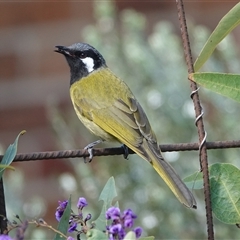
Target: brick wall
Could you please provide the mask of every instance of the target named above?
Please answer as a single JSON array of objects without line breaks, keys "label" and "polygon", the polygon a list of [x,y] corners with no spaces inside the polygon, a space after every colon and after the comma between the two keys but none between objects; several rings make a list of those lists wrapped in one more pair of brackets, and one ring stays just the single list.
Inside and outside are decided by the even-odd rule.
[{"label": "brick wall", "polygon": [[[49,98],[56,98],[61,102],[65,102],[69,100],[68,91],[68,70],[66,64],[58,55],[53,52],[55,45],[64,44],[71,44],[72,42],[79,41],[81,29],[88,23],[92,21],[92,9],[91,2],[86,1],[80,5],[73,2],[42,2],[4,3],[0,3],[0,34],[1,36],[0,47],[0,107],[1,119],[0,124],[1,138],[0,142],[5,145],[9,143],[20,130],[24,129],[28,130],[27,136],[23,138],[21,147],[22,151],[29,151],[30,148],[34,151],[45,150],[53,148],[47,122],[45,107]],[[42,130],[41,131],[49,141],[48,148],[41,140],[33,130],[37,128]],[[32,146],[25,144],[26,138],[31,139]]]}]

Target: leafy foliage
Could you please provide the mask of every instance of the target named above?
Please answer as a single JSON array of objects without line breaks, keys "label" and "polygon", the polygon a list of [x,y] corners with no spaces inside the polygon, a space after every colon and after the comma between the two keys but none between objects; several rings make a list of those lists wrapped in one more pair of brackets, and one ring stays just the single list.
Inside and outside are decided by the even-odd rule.
[{"label": "leafy foliage", "polygon": [[[64,211],[63,216],[62,216],[58,225],[57,230],[63,234],[66,235],[66,234],[68,230],[69,224],[69,220],[71,212],[71,196],[68,201],[67,205]],[[58,233],[57,233],[54,238],[54,240],[58,240],[63,239],[61,235]]]},{"label": "leafy foliage", "polygon": [[[210,186],[211,194],[211,200],[213,212],[218,219],[223,222],[227,224],[238,224],[240,221],[240,190],[239,192],[240,186],[240,170],[232,164],[226,163],[217,163],[210,166],[209,169]],[[197,172],[185,178],[184,180],[189,187],[191,186],[195,189],[203,189],[203,179],[202,172]]]},{"label": "leafy foliage", "polygon": [[240,3],[238,3],[222,18],[218,25],[212,33],[211,35],[204,46],[201,52],[197,58],[195,63],[194,65],[195,71],[198,71],[202,66],[208,59],[212,54],[217,45],[236,27],[240,24]]},{"label": "leafy foliage", "polygon": [[107,237],[105,233],[102,233],[104,232],[97,229],[92,229],[88,231],[86,237],[87,235],[87,239],[90,240],[95,240],[99,239],[103,240],[107,240]]},{"label": "leafy foliage", "polygon": [[240,224],[240,190],[239,192],[240,186],[240,170],[231,164],[223,163],[225,164],[215,164],[211,166],[210,178],[211,192],[211,198],[213,211],[216,217],[221,221],[228,224]]},{"label": "leafy foliage", "polygon": [[234,74],[213,73],[207,73],[203,72],[205,73],[194,73],[189,75],[190,79],[196,82],[204,87],[208,88],[208,89],[220,94],[224,96],[226,96],[236,101],[240,102],[240,75]]},{"label": "leafy foliage", "polygon": [[[109,207],[113,205],[113,201],[117,196],[116,188],[115,185],[115,181],[113,177],[111,177],[107,182],[102,191],[99,197],[99,201],[102,200],[103,202],[103,204],[101,212],[99,216],[95,221],[96,227],[101,230],[105,230],[105,229],[107,225],[107,221],[105,215],[106,212]],[[118,203],[116,203],[115,206],[118,206]]]},{"label": "leafy foliage", "polygon": [[183,179],[185,183],[188,187],[190,189],[202,189],[203,187],[203,176],[202,172],[196,172],[192,174]]},{"label": "leafy foliage", "polygon": [[9,166],[11,164],[15,157],[17,153],[17,149],[19,137],[25,133],[27,131],[21,131],[16,138],[13,144],[10,144],[5,153],[1,162],[0,177],[1,179],[3,174],[3,173],[6,168],[8,168],[15,169]]},{"label": "leafy foliage", "polygon": [[[201,73],[195,72],[197,73],[190,74],[189,78],[194,81],[207,88],[213,91],[223,95],[231,98],[239,102],[240,102],[240,75],[233,74],[211,73]],[[195,71],[198,71],[211,55],[218,44],[236,27],[240,24],[240,3],[238,3],[222,18],[218,25],[210,36],[202,50],[199,55],[195,63]]]},{"label": "leafy foliage", "polygon": [[[240,220],[240,204],[239,206],[240,193],[239,189],[240,170],[231,164],[222,164],[218,163],[213,165],[209,168],[210,174],[211,198],[213,211],[216,217],[221,221],[228,224],[239,224]],[[213,91],[240,102],[240,75],[235,74],[213,73],[197,73],[190,74],[189,78],[203,86]],[[195,71],[199,70],[211,55],[216,47],[240,22],[240,4],[238,3],[235,7],[228,12],[222,19],[207,41],[195,63]],[[202,186],[202,182],[196,174],[194,174],[185,179],[192,184],[194,178],[198,179],[196,186],[197,188]]]}]

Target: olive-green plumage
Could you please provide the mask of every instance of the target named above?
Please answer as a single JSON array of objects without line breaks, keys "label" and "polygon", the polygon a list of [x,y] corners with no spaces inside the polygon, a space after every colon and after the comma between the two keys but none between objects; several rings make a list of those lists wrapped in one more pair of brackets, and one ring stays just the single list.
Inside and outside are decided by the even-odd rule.
[{"label": "olive-green plumage", "polygon": [[79,43],[68,47],[57,46],[57,52],[64,54],[70,67],[71,74],[70,89],[70,94],[73,105],[78,117],[87,128],[93,133],[98,136],[103,140],[110,141],[118,141],[124,144],[150,163],[166,183],[181,203],[188,207],[196,208],[196,202],[191,192],[182,181],[175,171],[163,158],[154,133],[151,128],[150,124],[145,113],[129,88],[123,81],[114,75],[106,65],[105,61],[100,53],[90,45],[83,43]]}]

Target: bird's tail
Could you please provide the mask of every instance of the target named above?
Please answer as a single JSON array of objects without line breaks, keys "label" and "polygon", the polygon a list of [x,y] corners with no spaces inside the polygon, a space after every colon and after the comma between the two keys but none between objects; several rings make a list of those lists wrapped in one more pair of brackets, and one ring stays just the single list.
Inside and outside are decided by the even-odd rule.
[{"label": "bird's tail", "polygon": [[192,193],[187,187],[178,175],[170,164],[165,161],[161,154],[161,152],[157,144],[148,142],[149,141],[144,141],[141,149],[142,153],[139,154],[152,164],[153,167],[158,173],[169,187],[181,203],[190,208],[197,208],[196,200],[195,199]]}]

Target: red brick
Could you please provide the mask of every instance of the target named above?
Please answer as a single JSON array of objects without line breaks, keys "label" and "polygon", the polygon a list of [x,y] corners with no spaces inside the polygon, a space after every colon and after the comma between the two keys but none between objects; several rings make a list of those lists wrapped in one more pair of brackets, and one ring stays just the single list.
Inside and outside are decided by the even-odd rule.
[{"label": "red brick", "polygon": [[18,26],[20,25],[39,22],[46,22],[50,21],[66,19],[71,17],[71,1],[57,2],[53,2],[49,1],[47,2],[23,2],[19,3],[15,2],[8,2],[0,3],[0,27]]},{"label": "red brick", "polygon": [[20,108],[14,109],[7,109],[1,110],[1,112],[0,130],[3,129],[3,130],[10,129],[12,130],[17,129],[21,129],[21,131],[24,126],[27,126],[29,128],[36,128],[40,126],[46,125],[49,122],[46,115],[46,111],[45,107],[41,106],[37,107],[32,107],[24,108],[18,109]]},{"label": "red brick", "polygon": [[17,66],[17,56],[13,54],[10,54],[6,55],[0,55],[0,66],[1,80],[4,80],[14,78],[16,76]]}]

